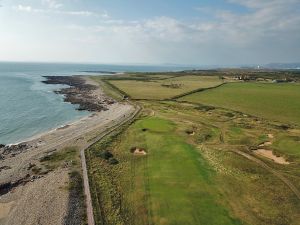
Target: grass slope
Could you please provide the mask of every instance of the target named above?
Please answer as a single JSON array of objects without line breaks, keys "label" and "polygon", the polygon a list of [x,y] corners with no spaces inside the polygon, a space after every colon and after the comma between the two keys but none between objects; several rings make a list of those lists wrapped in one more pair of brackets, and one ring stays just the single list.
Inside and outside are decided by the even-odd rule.
[{"label": "grass slope", "polygon": [[247,83],[231,83],[215,89],[193,94],[182,98],[179,100],[218,106],[235,110],[272,120],[280,121],[286,123],[294,123],[300,125],[300,85],[296,84],[269,84]]}]

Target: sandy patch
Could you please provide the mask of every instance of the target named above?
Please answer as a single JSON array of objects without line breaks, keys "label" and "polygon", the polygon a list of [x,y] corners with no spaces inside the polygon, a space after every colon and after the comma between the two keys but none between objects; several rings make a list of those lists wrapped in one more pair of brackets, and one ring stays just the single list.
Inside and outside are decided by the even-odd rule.
[{"label": "sandy patch", "polygon": [[195,135],[195,131],[186,131],[187,134],[191,136],[194,136]]},{"label": "sandy patch", "polygon": [[10,202],[8,203],[0,203],[0,219],[6,218],[8,215],[14,203],[15,202]]},{"label": "sandy patch", "polygon": [[271,134],[266,135],[269,137],[267,138],[273,139],[275,137],[273,136],[275,135]]},{"label": "sandy patch", "polygon": [[147,155],[147,154],[144,150],[140,149],[136,149],[134,152],[135,155]]},{"label": "sandy patch", "polygon": [[270,159],[276,163],[281,164],[286,164],[284,165],[290,164],[290,163],[286,161],[283,157],[279,156],[279,157],[273,154],[272,150],[260,149],[256,150],[253,152],[256,154],[267,158]]},{"label": "sandy patch", "polygon": [[145,149],[136,147],[132,147],[134,148],[131,148],[131,153],[133,153],[135,155],[147,155],[147,153]]},{"label": "sandy patch", "polygon": [[259,147],[269,146],[272,145],[272,142],[264,142],[264,143],[259,145]]}]

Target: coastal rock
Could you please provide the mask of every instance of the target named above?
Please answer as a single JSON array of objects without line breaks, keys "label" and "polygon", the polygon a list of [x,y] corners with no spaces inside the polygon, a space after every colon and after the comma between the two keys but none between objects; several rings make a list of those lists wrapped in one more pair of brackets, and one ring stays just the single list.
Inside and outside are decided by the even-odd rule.
[{"label": "coastal rock", "polygon": [[12,145],[8,145],[2,148],[1,149],[0,153],[1,159],[5,159],[5,157],[10,156],[10,157],[14,157],[19,154],[29,149],[31,146],[26,143],[19,143],[21,144]]},{"label": "coastal rock", "polygon": [[103,95],[101,99],[97,96],[93,95],[93,91],[97,89],[97,86],[85,83],[85,80],[77,76],[46,76],[47,81],[43,81],[43,83],[50,84],[60,84],[67,85],[70,87],[61,89],[55,91],[56,94],[60,94],[64,95],[64,101],[78,106],[77,110],[84,110],[92,112],[98,112],[107,110],[107,105],[115,104],[115,101]]}]

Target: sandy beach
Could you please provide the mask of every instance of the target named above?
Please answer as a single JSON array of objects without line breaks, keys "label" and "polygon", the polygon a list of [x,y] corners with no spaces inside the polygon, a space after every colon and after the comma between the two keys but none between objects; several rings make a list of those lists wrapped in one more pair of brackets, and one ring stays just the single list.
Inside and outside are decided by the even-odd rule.
[{"label": "sandy beach", "polygon": [[[55,224],[67,224],[64,218],[68,215],[69,194],[67,190],[70,181],[68,168],[59,168],[39,176],[34,175],[29,169],[31,165],[40,165],[40,159],[49,153],[58,152],[66,146],[76,146],[80,149],[88,145],[99,135],[106,131],[108,128],[118,124],[125,119],[130,117],[135,110],[133,106],[126,103],[119,103],[115,102],[110,104],[105,105],[106,110],[98,112],[93,112],[89,115],[75,122],[36,136],[29,141],[22,143],[23,147],[1,156],[0,189],[0,224],[10,225]],[[98,87],[90,93],[96,99],[108,101],[107,98],[98,85],[87,77],[85,77],[86,84],[94,85]]]}]

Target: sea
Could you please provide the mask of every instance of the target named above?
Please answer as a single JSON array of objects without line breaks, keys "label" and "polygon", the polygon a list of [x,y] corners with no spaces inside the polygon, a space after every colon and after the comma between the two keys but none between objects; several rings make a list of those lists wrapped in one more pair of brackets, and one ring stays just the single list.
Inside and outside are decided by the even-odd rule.
[{"label": "sea", "polygon": [[46,79],[42,76],[61,76],[80,75],[103,74],[112,74],[107,72],[157,72],[176,71],[193,68],[174,66],[122,65],[80,64],[44,63],[0,62],[0,144],[15,144],[27,140],[33,136],[48,131],[75,121],[89,114],[89,112],[76,110],[77,106],[63,101],[63,96],[54,93],[54,91],[63,87],[63,85],[48,85],[41,82]]}]

